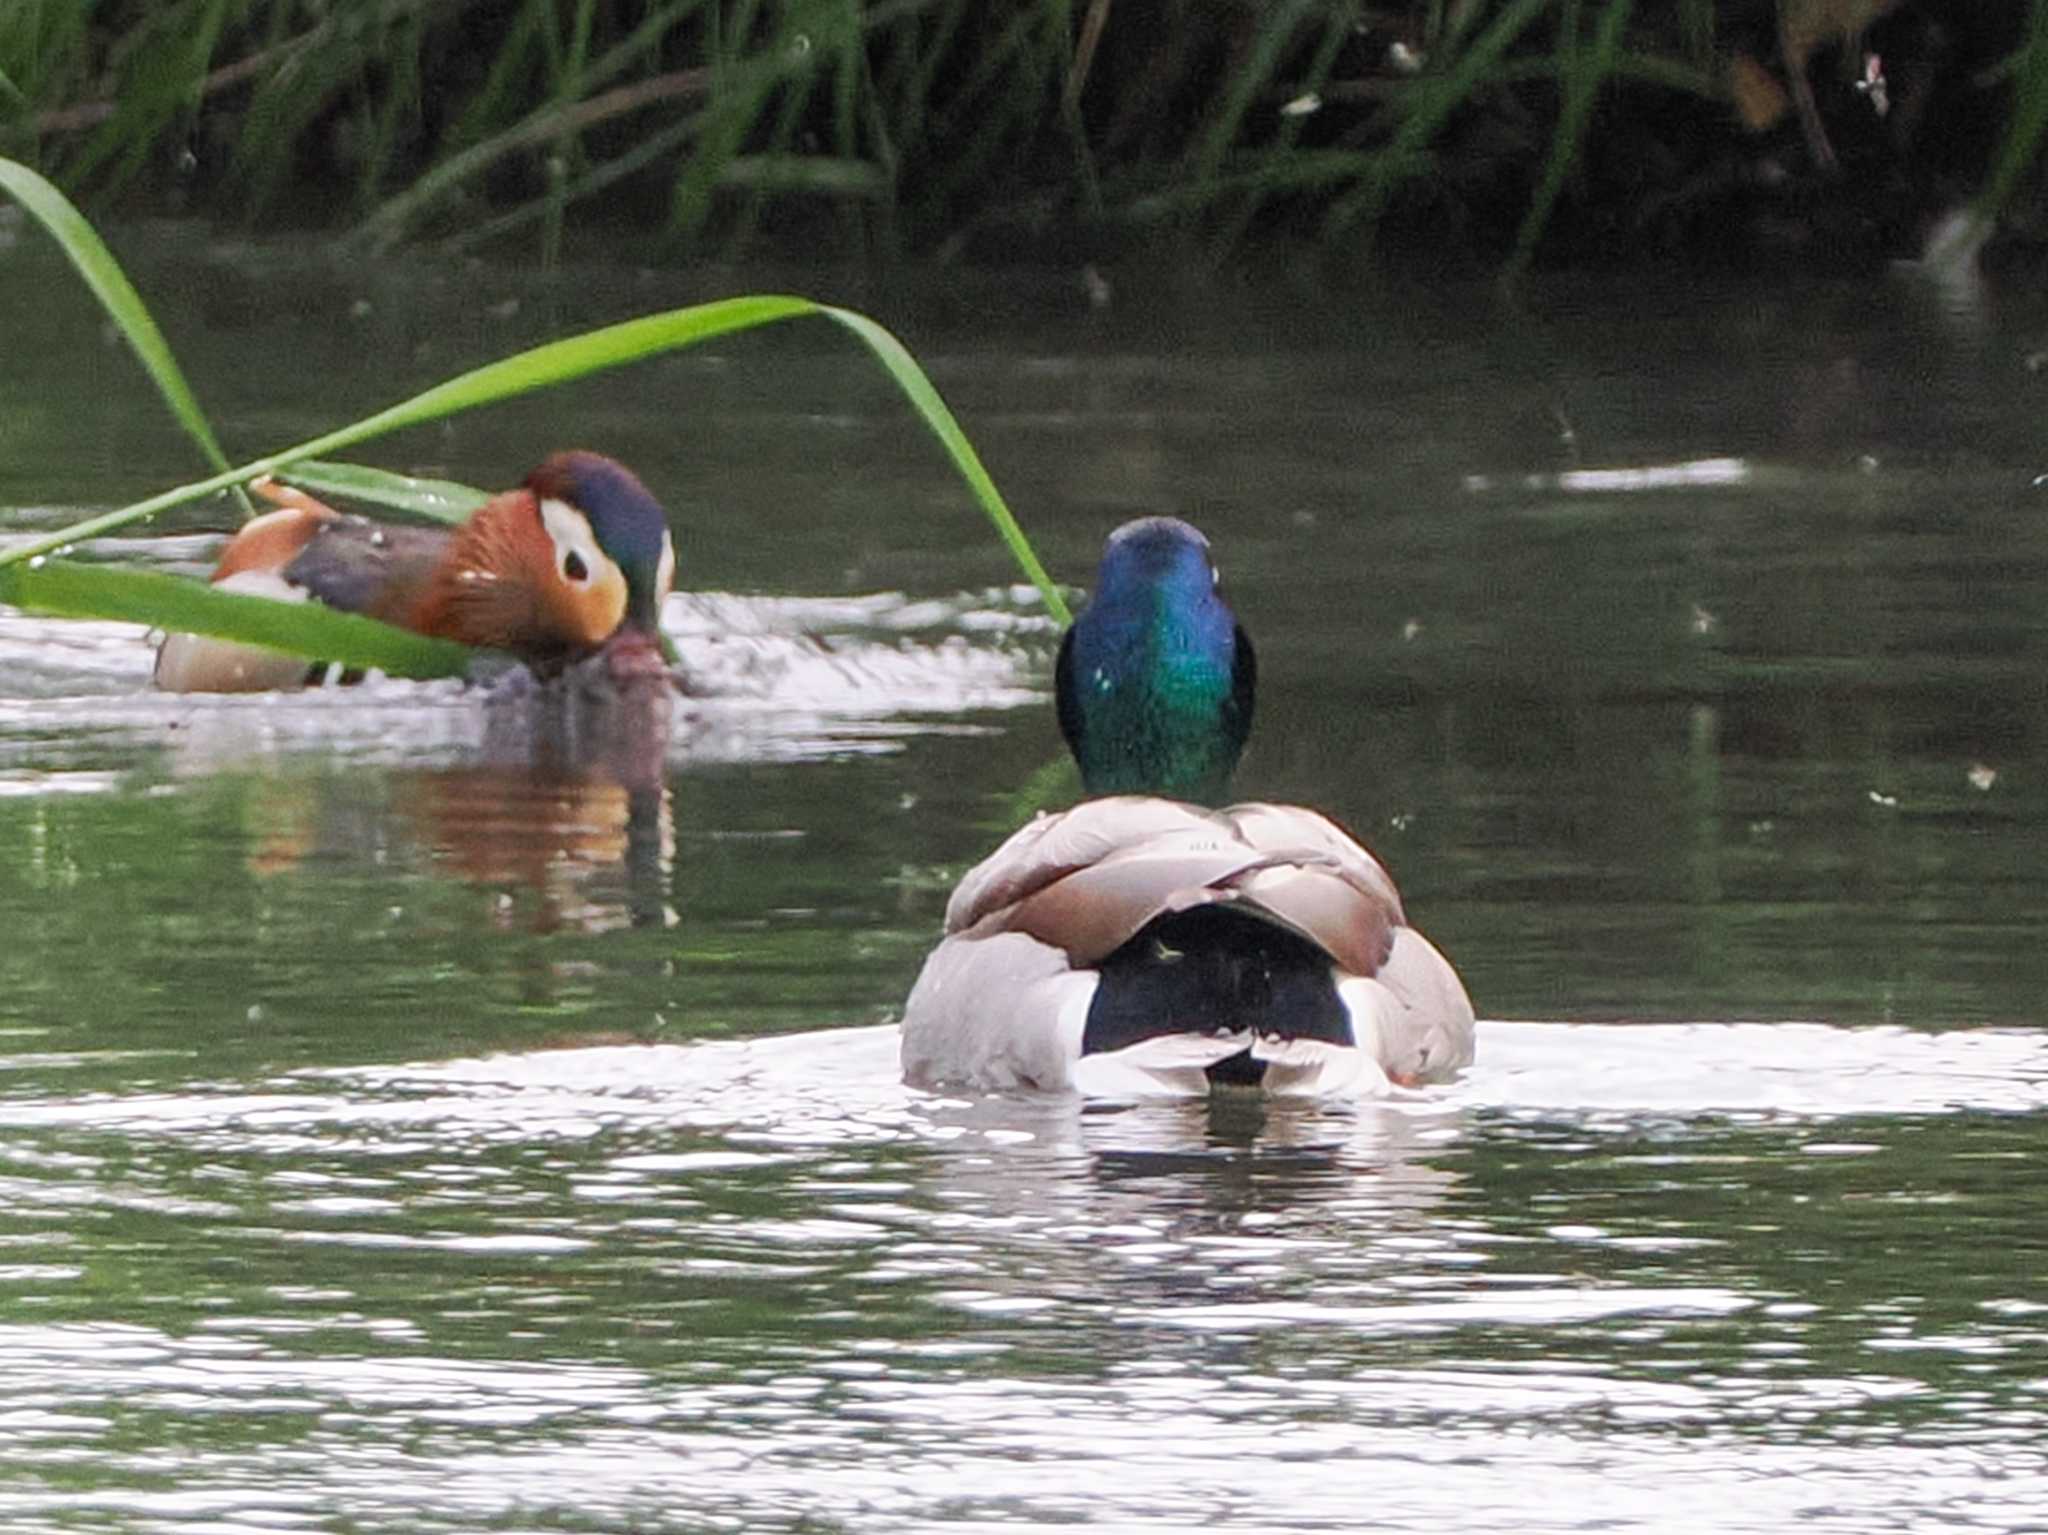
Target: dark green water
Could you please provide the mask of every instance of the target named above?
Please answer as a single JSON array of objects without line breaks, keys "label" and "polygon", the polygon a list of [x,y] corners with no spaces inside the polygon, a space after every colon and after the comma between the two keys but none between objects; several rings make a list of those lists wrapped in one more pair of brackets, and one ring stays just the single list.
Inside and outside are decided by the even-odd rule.
[{"label": "dark green water", "polygon": [[[825,329],[759,336],[377,445],[374,461],[506,484],[546,447],[591,445],[632,462],[674,512],[687,597],[669,615],[704,692],[653,764],[449,688],[387,685],[284,701],[156,698],[137,632],[0,615],[0,1367],[0,1524],[11,1530],[898,1530],[1086,1525],[1117,1530],[2037,1529],[2048,1500],[2039,1144],[2047,1121],[2047,588],[2040,307],[1899,275],[1876,285],[1758,289],[1637,282],[1541,290],[1517,317],[1471,292],[1331,300],[1126,290],[1103,312],[1063,279],[828,292],[894,324],[936,376],[1057,575],[1081,585],[1109,526],[1159,510],[1200,521],[1261,655],[1261,711],[1241,790],[1330,808],[1375,842],[1488,1018],[1470,1077],[1419,1102],[1356,1105],[963,1103],[900,1088],[888,1023],[934,934],[949,881],[999,836],[1060,750],[1044,691],[1053,639],[961,489],[861,356]],[[141,231],[123,243],[232,451],[275,447],[557,330],[772,282],[590,273],[547,287],[480,270],[356,272]],[[0,533],[56,525],[192,475],[194,458],[66,273],[22,232],[0,269]],[[200,568],[205,509],[119,551]]]}]

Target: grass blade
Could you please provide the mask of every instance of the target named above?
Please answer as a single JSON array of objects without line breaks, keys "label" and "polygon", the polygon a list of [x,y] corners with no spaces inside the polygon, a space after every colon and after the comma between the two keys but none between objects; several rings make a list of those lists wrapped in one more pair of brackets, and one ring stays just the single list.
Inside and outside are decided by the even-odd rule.
[{"label": "grass blade", "polygon": [[2022,177],[2033,164],[2048,124],[2048,0],[2033,0],[2026,38],[2016,57],[2016,73],[2013,86],[2014,104],[1988,185],[1978,199],[1976,219],[1986,227],[2003,207]]},{"label": "grass blade", "polygon": [[1509,0],[1480,35],[1450,60],[1441,74],[1424,77],[1406,103],[1407,114],[1377,157],[1375,169],[1362,186],[1339,201],[1324,218],[1325,234],[1336,234],[1360,222],[1374,224],[1397,182],[1414,173],[1422,152],[1441,127],[1487,83],[1510,46],[1554,0]]},{"label": "grass blade", "polygon": [[940,442],[1056,621],[1063,627],[1071,623],[1071,615],[1056,586],[1052,582],[957,421],[925,373],[894,334],[859,312],[828,306],[811,306],[814,310],[850,330],[868,346]]},{"label": "grass blade", "polygon": [[895,335],[865,315],[789,295],[750,295],[662,312],[575,335],[484,365],[358,421],[301,444],[78,523],[0,553],[0,569],[146,518],[169,508],[395,431],[754,327],[805,316],[822,316],[846,328],[868,347],[939,442],[1058,623],[1070,623],[1070,613],[956,419],[926,375]]},{"label": "grass blade", "polygon": [[1286,53],[1293,44],[1298,29],[1312,20],[1314,7],[1304,0],[1292,0],[1286,4],[1265,9],[1255,24],[1247,27],[1253,33],[1240,58],[1234,60],[1219,106],[1190,152],[1191,169],[1199,179],[1213,179],[1261,94],[1271,88]]},{"label": "grass blade", "polygon": [[460,523],[490,498],[488,493],[454,481],[408,476],[364,465],[310,460],[296,463],[278,477],[317,495],[331,495],[388,508],[435,522]]},{"label": "grass blade", "polygon": [[[1621,51],[1622,35],[1633,7],[1633,0],[1611,0],[1598,22],[1591,48],[1582,51],[1568,31],[1561,34],[1557,51],[1563,66],[1562,103],[1540,184],[1517,234],[1513,251],[1501,276],[1504,284],[1512,286],[1532,261],[1537,243],[1576,160],[1601,87],[1612,77]],[[1568,18],[1566,26],[1576,29],[1576,16]]]},{"label": "grass blade", "polygon": [[356,669],[376,669],[393,676],[422,679],[465,675],[475,653],[462,644],[417,635],[360,615],[344,613],[313,602],[298,603],[227,592],[189,578],[117,566],[44,559],[0,568],[0,599],[25,610],[67,617],[96,617],[141,623],[171,631],[208,635],[266,647]]},{"label": "grass blade", "polygon": [[720,186],[764,192],[799,192],[823,195],[881,200],[889,194],[892,185],[881,167],[868,160],[799,153],[737,154],[728,161],[720,176]]},{"label": "grass blade", "polygon": [[176,417],[199,446],[208,463],[225,470],[229,462],[155,322],[115,258],[88,221],[56,187],[32,169],[10,159],[0,158],[0,185],[49,232],[130,345]]},{"label": "grass blade", "polygon": [[[694,114],[640,139],[631,149],[580,170],[558,195],[566,206],[637,174],[698,134],[700,123]],[[450,253],[493,244],[534,219],[549,216],[554,199],[552,187],[548,196],[536,197],[494,218],[466,225],[440,242],[440,249]]]}]

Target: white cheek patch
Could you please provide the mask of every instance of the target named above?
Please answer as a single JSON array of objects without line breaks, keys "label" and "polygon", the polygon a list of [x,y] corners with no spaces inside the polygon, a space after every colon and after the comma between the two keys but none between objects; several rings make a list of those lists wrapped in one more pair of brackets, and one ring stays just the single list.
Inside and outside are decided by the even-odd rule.
[{"label": "white cheek patch", "polygon": [[606,570],[616,571],[612,561],[599,548],[587,518],[582,513],[563,501],[550,498],[539,501],[539,509],[544,528],[554,548],[555,568],[559,575],[570,554],[578,556],[586,573],[584,580],[575,584],[587,586]]},{"label": "white cheek patch", "polygon": [[676,561],[672,536],[665,532],[662,543],[662,550],[657,567],[655,594],[657,606],[666,599],[672,590]]}]

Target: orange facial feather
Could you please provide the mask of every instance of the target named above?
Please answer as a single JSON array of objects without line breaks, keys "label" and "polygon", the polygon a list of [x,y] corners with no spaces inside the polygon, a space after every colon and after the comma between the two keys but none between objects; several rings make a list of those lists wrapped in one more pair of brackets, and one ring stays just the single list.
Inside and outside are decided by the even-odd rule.
[{"label": "orange facial feather", "polygon": [[402,622],[420,632],[540,659],[597,647],[614,632],[625,611],[625,582],[608,560],[593,571],[587,588],[573,588],[559,572],[557,548],[545,530],[536,498],[527,490],[505,492],[482,507],[456,532],[447,555]]},{"label": "orange facial feather", "polygon": [[552,561],[531,495],[512,490],[491,499],[457,530],[446,554],[402,622],[416,631],[489,648],[523,649],[541,627],[538,578]]}]

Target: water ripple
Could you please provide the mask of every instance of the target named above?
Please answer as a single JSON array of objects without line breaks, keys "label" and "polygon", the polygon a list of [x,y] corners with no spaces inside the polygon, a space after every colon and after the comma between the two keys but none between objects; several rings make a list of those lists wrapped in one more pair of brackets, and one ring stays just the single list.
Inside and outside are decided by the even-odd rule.
[{"label": "water ripple", "polygon": [[[939,600],[887,593],[845,598],[796,598],[693,592],[672,597],[663,622],[679,645],[687,706],[679,711],[669,756],[688,762],[794,760],[886,749],[906,736],[946,729],[952,716],[1040,704],[1055,631],[1029,588],[1000,588]],[[263,757],[312,749],[380,762],[414,762],[473,756],[488,746],[499,714],[491,689],[378,678],[349,688],[244,696],[161,695],[150,690],[153,634],[138,625],[41,618],[0,608],[0,769],[19,754],[37,770],[0,774],[0,793],[100,792],[115,776],[48,773],[53,756],[102,750],[107,738],[147,738],[167,742],[181,771],[198,775]]]},{"label": "water ripple", "polygon": [[[95,1522],[166,1531],[323,1526],[950,1530],[965,1527],[1316,1531],[1490,1529],[1507,1520],[1536,1532],[2029,1527],[2048,1492],[2048,1407],[2032,1364],[2048,1340],[2024,1270],[1956,1261],[1956,1222],[1994,1215],[1955,1174],[2028,1139],[2048,1046],[2039,1033],[1486,1023],[1478,1069],[1447,1091],[1360,1104],[954,1099],[905,1090],[888,1026],[693,1046],[610,1046],[287,1073],[266,1085],[7,1101],[0,1363],[14,1389],[0,1420],[0,1462],[91,1473],[0,1476],[0,1522],[30,1532]],[[1874,1202],[1884,1203],[1890,1268],[1842,1262]],[[111,1318],[94,1282],[116,1264],[155,1276]],[[1971,1138],[1914,1153],[1943,1124]]]}]

